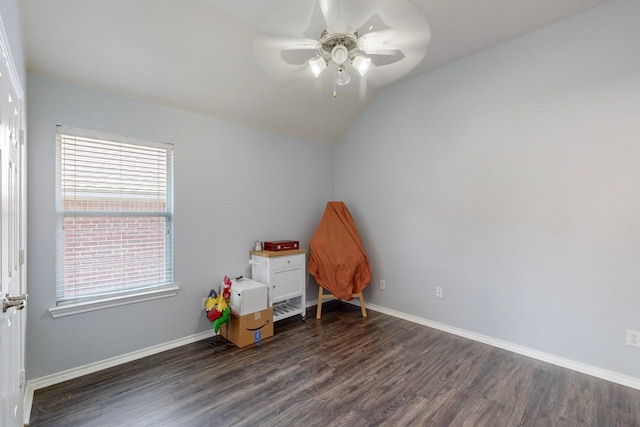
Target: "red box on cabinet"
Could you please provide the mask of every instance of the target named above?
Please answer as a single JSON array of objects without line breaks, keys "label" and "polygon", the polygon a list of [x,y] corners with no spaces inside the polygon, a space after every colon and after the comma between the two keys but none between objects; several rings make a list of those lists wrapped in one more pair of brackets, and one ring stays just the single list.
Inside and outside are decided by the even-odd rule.
[{"label": "red box on cabinet", "polygon": [[263,244],[263,249],[270,251],[281,251],[288,250],[299,249],[299,241],[287,240],[280,240],[276,241],[265,241]]}]

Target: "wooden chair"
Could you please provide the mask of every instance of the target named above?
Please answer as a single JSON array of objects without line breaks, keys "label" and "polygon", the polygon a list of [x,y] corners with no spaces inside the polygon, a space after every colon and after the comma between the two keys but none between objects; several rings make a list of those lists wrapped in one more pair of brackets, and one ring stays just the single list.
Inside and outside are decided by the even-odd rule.
[{"label": "wooden chair", "polygon": [[[324,293],[324,289],[319,285],[318,299],[316,319],[321,319],[322,304],[325,299],[336,299],[341,300],[330,293],[326,294]],[[362,317],[366,318],[367,314],[365,306],[362,292],[352,294],[352,298],[359,298],[361,311],[362,313]]]}]

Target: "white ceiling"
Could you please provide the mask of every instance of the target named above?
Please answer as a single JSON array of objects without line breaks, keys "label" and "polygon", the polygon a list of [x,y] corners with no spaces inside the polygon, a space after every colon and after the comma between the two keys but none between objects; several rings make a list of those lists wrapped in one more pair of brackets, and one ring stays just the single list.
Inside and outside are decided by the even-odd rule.
[{"label": "white ceiling", "polygon": [[[328,72],[315,79],[305,66],[276,80],[257,65],[253,49],[254,41],[261,36],[259,25],[267,15],[288,1],[306,2],[315,0],[22,0],[23,7],[27,68],[29,72],[89,87],[134,97],[173,107],[226,119],[296,137],[327,144],[335,144],[382,88],[354,81],[338,90],[338,97],[332,97],[333,84]],[[431,29],[431,40],[426,58],[403,79],[413,77],[604,3],[610,0],[413,0],[414,4],[425,13]]]}]

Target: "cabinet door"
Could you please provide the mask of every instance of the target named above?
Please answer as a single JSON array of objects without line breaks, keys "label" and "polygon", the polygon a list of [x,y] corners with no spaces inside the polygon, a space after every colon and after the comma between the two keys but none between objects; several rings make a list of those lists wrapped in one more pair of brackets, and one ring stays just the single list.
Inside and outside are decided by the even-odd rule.
[{"label": "cabinet door", "polygon": [[302,295],[302,288],[304,281],[303,272],[303,268],[299,266],[295,266],[287,269],[274,270],[273,273],[272,287],[273,291],[273,302],[277,302]]}]

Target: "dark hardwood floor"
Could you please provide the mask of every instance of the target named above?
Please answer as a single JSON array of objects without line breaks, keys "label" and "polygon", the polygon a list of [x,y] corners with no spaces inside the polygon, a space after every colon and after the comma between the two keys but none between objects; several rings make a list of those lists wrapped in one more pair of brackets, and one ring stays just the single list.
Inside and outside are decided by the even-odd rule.
[{"label": "dark hardwood floor", "polygon": [[640,391],[622,386],[372,311],[366,319],[361,317],[359,307],[334,301],[325,303],[322,320],[315,320],[315,307],[309,309],[306,323],[298,316],[275,323],[275,336],[255,346],[214,351],[209,339],[36,391],[31,414],[31,427],[80,426],[310,426],[597,426],[640,426]]}]

